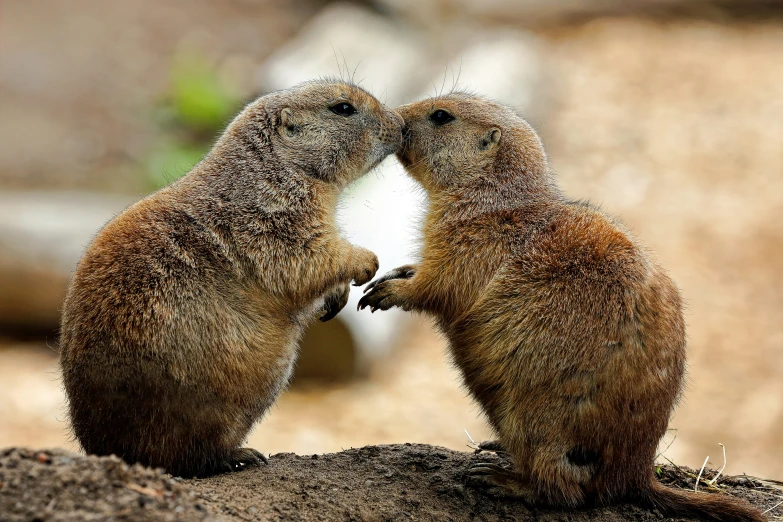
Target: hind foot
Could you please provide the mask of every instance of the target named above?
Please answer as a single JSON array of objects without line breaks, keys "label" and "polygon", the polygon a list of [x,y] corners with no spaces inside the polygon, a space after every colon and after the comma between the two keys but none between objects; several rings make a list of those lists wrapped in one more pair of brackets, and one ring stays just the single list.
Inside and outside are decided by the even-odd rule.
[{"label": "hind foot", "polygon": [[231,466],[231,471],[238,471],[247,467],[260,467],[262,463],[264,464],[268,464],[268,458],[260,452],[251,448],[238,448],[233,450],[227,460],[228,465]]},{"label": "hind foot", "polygon": [[238,448],[231,451],[227,457],[216,461],[204,472],[197,474],[201,477],[205,477],[225,473],[229,473],[242,470],[249,467],[260,467],[262,463],[268,464],[268,458],[255,449],[249,448]]},{"label": "hind foot", "polygon": [[479,443],[474,453],[479,453],[483,451],[507,454],[505,449],[499,440],[493,440],[491,441],[486,441]]},{"label": "hind foot", "polygon": [[525,504],[529,506],[533,499],[533,493],[517,473],[492,463],[477,463],[468,470],[467,477],[468,484],[472,486],[484,489],[486,493],[490,496],[522,500]]}]

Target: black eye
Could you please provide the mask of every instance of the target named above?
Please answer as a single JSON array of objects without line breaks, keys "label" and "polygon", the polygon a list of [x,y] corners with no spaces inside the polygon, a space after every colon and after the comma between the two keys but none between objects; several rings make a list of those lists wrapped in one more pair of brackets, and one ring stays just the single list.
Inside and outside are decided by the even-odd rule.
[{"label": "black eye", "polygon": [[444,110],[439,109],[432,113],[429,119],[437,125],[443,125],[455,119],[453,116]]},{"label": "black eye", "polygon": [[344,102],[340,102],[329,108],[335,114],[347,117],[357,112],[353,106],[348,103]]}]

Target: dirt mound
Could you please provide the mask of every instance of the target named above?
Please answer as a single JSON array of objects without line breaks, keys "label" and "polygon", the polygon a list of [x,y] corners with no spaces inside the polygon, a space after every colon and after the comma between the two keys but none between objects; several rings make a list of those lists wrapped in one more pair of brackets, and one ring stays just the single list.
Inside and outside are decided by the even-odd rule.
[{"label": "dirt mound", "polygon": [[129,466],[116,457],[86,457],[58,449],[39,451],[12,448],[0,451],[0,521],[38,521],[113,520],[148,521],[185,520],[189,521],[214,520],[196,494],[165,473],[138,465]]},{"label": "dirt mound", "polygon": [[[38,452],[24,449],[11,449],[0,452],[0,520],[181,520],[386,521],[409,520],[444,521],[478,520],[485,521],[516,520],[561,521],[650,521],[663,519],[659,513],[628,505],[565,512],[541,509],[532,511],[519,502],[495,499],[465,485],[465,471],[472,462],[487,461],[508,464],[506,457],[488,453],[472,454],[424,445],[404,444],[353,449],[333,454],[303,456],[287,453],[273,455],[268,466],[197,480],[175,479],[161,472],[137,465],[129,466],[116,458],[85,457],[59,450]],[[718,481],[722,492],[745,498],[763,510],[775,505],[780,492],[751,477],[725,477]],[[692,470],[667,466],[659,469],[660,480],[674,487],[693,488],[695,475]]]}]

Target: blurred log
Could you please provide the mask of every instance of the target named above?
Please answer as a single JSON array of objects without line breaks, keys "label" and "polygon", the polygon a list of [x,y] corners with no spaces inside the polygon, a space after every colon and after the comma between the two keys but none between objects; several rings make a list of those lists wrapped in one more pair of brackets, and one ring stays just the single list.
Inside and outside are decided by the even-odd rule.
[{"label": "blurred log", "polygon": [[529,27],[587,19],[604,15],[664,15],[718,18],[735,16],[760,18],[783,15],[783,3],[778,0],[486,0],[479,2],[472,0],[374,0],[379,9],[399,14],[424,25],[434,27],[447,21],[466,20],[483,24],[496,24]]},{"label": "blurred log", "polygon": [[323,8],[295,37],[279,48],[268,58],[259,70],[256,83],[259,91],[264,92],[287,88],[303,81],[326,76],[340,77],[354,81],[370,91],[390,106],[396,106],[409,99],[422,84],[429,81],[432,68],[432,48],[418,31],[410,31],[405,27],[358,4],[338,2]]},{"label": "blurred log", "polygon": [[0,329],[5,332],[49,333],[55,331],[59,324],[60,310],[71,275],[84,249],[98,230],[132,201],[127,197],[78,192],[47,192],[43,191],[17,192],[0,192]]},{"label": "blurred log", "polygon": [[[59,325],[61,306],[72,274],[84,250],[97,232],[110,220],[133,201],[129,197],[79,192],[33,192],[5,192],[0,195],[0,333],[13,336],[26,335],[55,337]],[[349,379],[364,372],[363,359],[358,356],[358,349],[351,333],[339,317],[327,323],[318,323],[309,330],[303,339],[296,373],[297,377],[332,381]]]}]

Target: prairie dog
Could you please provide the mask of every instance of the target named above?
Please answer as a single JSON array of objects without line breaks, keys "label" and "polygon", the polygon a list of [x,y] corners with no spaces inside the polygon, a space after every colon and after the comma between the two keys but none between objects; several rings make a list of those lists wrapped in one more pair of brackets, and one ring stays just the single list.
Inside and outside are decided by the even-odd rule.
[{"label": "prairie dog", "polygon": [[61,330],[61,365],[73,433],[87,454],[115,454],[128,461],[163,467],[174,475],[203,476],[267,460],[258,451],[240,447],[253,424],[265,413],[289,380],[303,329],[316,317],[329,320],[347,303],[349,283],[364,284],[377,272],[378,260],[372,252],[349,243],[338,234],[334,212],[340,191],[398,149],[401,141],[401,118],[361,88],[347,82],[324,80],[309,82],[258,98],[233,120],[205,158],[183,178],[129,207],[101,230],[86,251],[75,272],[64,305]]},{"label": "prairie dog", "polygon": [[649,251],[642,247],[620,223],[588,204],[565,200],[550,172],[542,143],[532,128],[508,108],[466,93],[454,93],[397,108],[405,123],[403,145],[397,155],[411,177],[422,185],[429,197],[421,263],[395,269],[370,284],[358,306],[384,310],[394,307],[433,314],[449,342],[451,355],[472,394],[487,415],[500,440],[485,447],[502,448],[513,457],[514,469],[482,463],[468,470],[468,480],[493,494],[517,497],[535,504],[572,507],[628,500],[655,507],[668,514],[726,521],[765,520],[761,514],[743,502],[726,496],[684,492],[662,486],[652,475],[656,451],[682,387],[686,354],[685,328],[679,291]]}]

